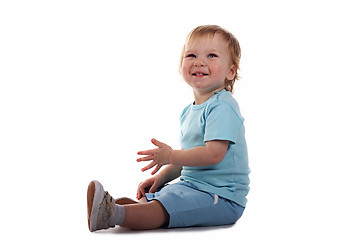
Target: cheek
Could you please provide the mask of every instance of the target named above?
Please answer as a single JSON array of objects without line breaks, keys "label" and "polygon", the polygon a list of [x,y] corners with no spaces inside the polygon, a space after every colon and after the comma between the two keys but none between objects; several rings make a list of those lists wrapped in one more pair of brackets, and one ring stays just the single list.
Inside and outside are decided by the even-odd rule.
[{"label": "cheek", "polygon": [[190,75],[190,67],[187,65],[189,64],[183,63],[182,68],[182,73],[183,77],[186,76]]},{"label": "cheek", "polygon": [[226,70],[223,65],[219,64],[216,64],[212,66],[211,65],[210,70],[211,72],[215,74],[213,75],[222,76],[223,78],[223,75],[225,80],[226,74]]}]

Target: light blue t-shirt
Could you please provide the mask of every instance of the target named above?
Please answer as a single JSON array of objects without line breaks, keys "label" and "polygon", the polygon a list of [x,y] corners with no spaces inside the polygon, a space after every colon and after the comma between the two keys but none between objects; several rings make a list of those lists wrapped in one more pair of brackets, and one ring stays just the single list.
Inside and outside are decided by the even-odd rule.
[{"label": "light blue t-shirt", "polygon": [[248,158],[247,147],[245,137],[245,129],[243,123],[244,120],[240,113],[239,107],[236,101],[228,91],[222,90],[221,92],[217,92],[203,104],[197,105],[191,104],[184,109],[181,115],[180,121],[181,125],[181,134],[180,141],[182,149],[188,149],[200,146],[205,146],[205,142],[215,140],[229,140],[229,145],[224,158],[220,163],[208,166],[200,167],[190,167],[184,166],[181,175],[181,180],[189,182],[196,186],[200,190],[215,194],[233,201],[244,207],[247,201],[246,197],[249,191],[249,176],[250,170],[248,164]]}]

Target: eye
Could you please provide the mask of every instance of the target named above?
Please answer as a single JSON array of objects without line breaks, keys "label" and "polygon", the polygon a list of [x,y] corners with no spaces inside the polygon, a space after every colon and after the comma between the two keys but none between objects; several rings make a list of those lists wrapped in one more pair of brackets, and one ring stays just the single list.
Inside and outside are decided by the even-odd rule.
[{"label": "eye", "polygon": [[193,54],[189,54],[185,56],[187,57],[185,58],[191,58],[189,57],[194,58],[197,57]]},{"label": "eye", "polygon": [[208,56],[208,58],[213,58],[217,57],[217,55],[212,53],[211,52]]}]

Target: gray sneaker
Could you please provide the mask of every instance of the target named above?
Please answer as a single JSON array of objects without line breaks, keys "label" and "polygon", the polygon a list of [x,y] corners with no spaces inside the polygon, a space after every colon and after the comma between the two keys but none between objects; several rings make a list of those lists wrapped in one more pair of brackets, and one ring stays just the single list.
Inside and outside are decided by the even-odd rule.
[{"label": "gray sneaker", "polygon": [[115,226],[110,226],[108,223],[109,218],[114,215],[114,209],[115,203],[114,199],[110,196],[108,192],[105,192],[103,187],[101,183],[95,180],[89,183],[87,194],[87,202],[88,224],[89,230],[92,232],[97,230],[110,228]]}]

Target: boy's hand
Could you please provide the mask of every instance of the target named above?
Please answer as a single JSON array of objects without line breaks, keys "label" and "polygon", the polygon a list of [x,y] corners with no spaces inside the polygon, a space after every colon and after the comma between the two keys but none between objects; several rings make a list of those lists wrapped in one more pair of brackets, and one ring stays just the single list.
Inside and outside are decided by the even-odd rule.
[{"label": "boy's hand", "polygon": [[155,176],[154,176],[145,180],[145,181],[140,183],[137,190],[137,199],[140,200],[143,196],[144,198],[146,191],[147,193],[146,189],[149,189],[148,193],[154,193],[159,187],[163,186],[163,179],[157,175]]},{"label": "boy's hand", "polygon": [[154,170],[151,174],[153,175],[163,166],[170,163],[170,159],[173,149],[169,146],[155,139],[150,140],[154,145],[158,147],[158,148],[150,150],[142,151],[140,151],[136,154],[141,155],[147,155],[147,156],[137,159],[137,162],[148,161],[152,161],[150,164],[140,170],[144,171],[148,170],[156,166]]}]

